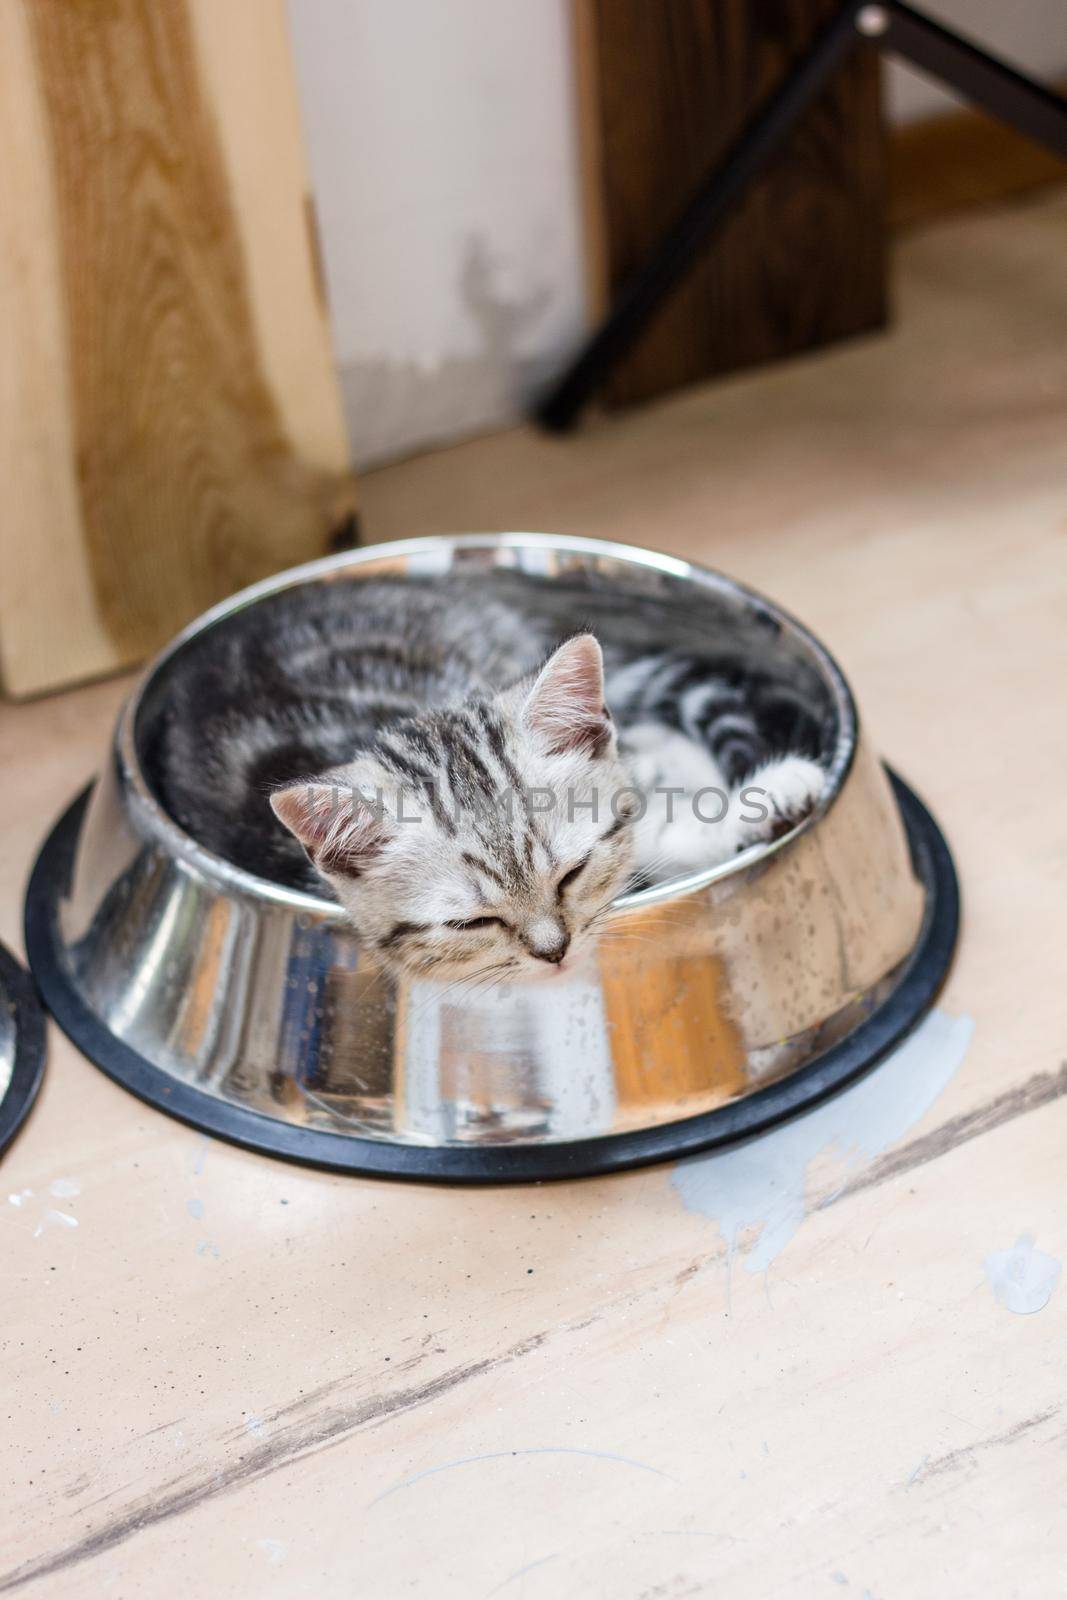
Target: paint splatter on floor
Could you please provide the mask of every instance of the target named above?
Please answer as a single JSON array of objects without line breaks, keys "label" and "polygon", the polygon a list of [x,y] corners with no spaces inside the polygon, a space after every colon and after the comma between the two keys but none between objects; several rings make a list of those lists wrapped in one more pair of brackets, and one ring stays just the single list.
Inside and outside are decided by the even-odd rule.
[{"label": "paint splatter on floor", "polygon": [[973,1020],[933,1011],[897,1050],[869,1075],[833,1099],[780,1128],[736,1148],[683,1161],[674,1168],[671,1180],[687,1208],[718,1222],[732,1262],[744,1231],[760,1230],[744,1261],[749,1273],[765,1272],[798,1231],[807,1213],[807,1175],[810,1164],[831,1147],[846,1166],[874,1157],[901,1138],[927,1111],[960,1068],[973,1032]]},{"label": "paint splatter on floor", "polygon": [[67,1229],[74,1229],[78,1227],[78,1220],[72,1215],[50,1208],[45,1210],[34,1230],[34,1238],[41,1236],[47,1227],[55,1225]]},{"label": "paint splatter on floor", "polygon": [[1014,1314],[1027,1315],[1039,1312],[1048,1304],[1061,1274],[1061,1262],[1056,1258],[1035,1248],[1034,1235],[1025,1232],[1011,1248],[992,1252],[986,1259],[984,1265],[985,1275],[998,1303]]}]

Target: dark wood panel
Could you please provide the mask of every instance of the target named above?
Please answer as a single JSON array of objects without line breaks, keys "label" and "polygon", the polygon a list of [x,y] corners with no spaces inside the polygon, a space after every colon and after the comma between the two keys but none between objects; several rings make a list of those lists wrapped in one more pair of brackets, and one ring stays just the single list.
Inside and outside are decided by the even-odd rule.
[{"label": "dark wood panel", "polygon": [[[787,355],[880,326],[886,314],[885,161],[877,62],[872,52],[860,48],[821,97],[611,378],[604,395],[608,403],[629,403],[713,375]],[[660,238],[702,175],[736,138],[753,108],[782,81],[834,7],[833,0],[577,0],[580,117],[585,148],[586,202],[595,306],[600,311]]]}]

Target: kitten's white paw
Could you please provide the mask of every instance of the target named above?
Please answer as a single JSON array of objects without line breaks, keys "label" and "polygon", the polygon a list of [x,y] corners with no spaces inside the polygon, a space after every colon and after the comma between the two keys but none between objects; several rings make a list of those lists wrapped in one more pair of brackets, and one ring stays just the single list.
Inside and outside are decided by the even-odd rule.
[{"label": "kitten's white paw", "polygon": [[[620,745],[634,782],[646,797],[645,810],[634,827],[635,865],[649,881],[661,881],[722,864],[748,848],[775,840],[796,826],[818,804],[827,773],[819,763],[795,754],[764,763],[727,796],[726,780],[709,752],[684,735],[654,724],[640,724],[626,730]],[[726,808],[717,816],[719,795]]]},{"label": "kitten's white paw", "polygon": [[751,809],[763,809],[768,814],[757,821],[746,821],[740,848],[778,838],[808,816],[820,799],[826,780],[826,771],[818,762],[799,755],[790,755],[767,763],[749,776],[740,788],[740,796],[747,805],[751,800]]}]

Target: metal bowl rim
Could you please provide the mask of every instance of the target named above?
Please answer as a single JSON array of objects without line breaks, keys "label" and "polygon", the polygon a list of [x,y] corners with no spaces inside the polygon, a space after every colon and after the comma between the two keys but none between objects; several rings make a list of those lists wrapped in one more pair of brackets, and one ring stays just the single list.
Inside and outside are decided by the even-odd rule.
[{"label": "metal bowl rim", "polygon": [[32,977],[6,946],[0,943],[0,984],[8,993],[11,1003],[14,1034],[14,1055],[11,1076],[6,1090],[0,1098],[0,1154],[4,1151],[22,1126],[34,1104],[43,1079],[46,1054],[46,1029],[44,1012]]},{"label": "metal bowl rim", "polygon": [[341,906],[248,872],[205,848],[168,813],[153,792],[142,767],[137,747],[137,722],[142,705],[158,673],[193,640],[236,613],[276,593],[356,567],[408,557],[460,550],[559,550],[643,566],[746,601],[766,611],[805,647],[832,692],[839,721],[839,734],[827,784],[816,808],[797,826],[771,844],[755,845],[724,864],[623,895],[613,904],[616,915],[699,892],[713,882],[738,874],[789,849],[827,813],[839,794],[852,765],[859,738],[859,713],[848,681],[832,654],[802,622],[757,590],[714,569],[642,547],[574,535],[512,532],[434,535],[376,544],[319,558],[254,583],[208,609],[179,632],[144,668],[120,714],[111,750],[120,784],[137,816],[138,828],[190,872],[228,895],[281,906],[325,922],[345,923]]}]

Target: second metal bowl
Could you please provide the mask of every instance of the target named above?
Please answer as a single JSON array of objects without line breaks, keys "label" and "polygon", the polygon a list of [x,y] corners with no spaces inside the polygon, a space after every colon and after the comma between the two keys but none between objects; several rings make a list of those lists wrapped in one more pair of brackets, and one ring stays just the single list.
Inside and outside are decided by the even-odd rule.
[{"label": "second metal bowl", "polygon": [[33,1105],[43,1077],[46,1041],[45,1019],[30,976],[7,949],[0,944],[0,1154],[19,1130]]}]

